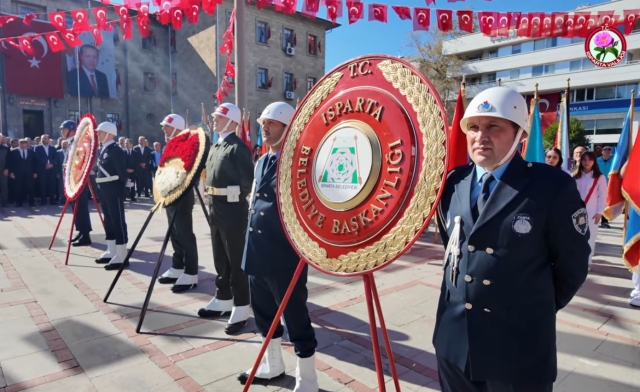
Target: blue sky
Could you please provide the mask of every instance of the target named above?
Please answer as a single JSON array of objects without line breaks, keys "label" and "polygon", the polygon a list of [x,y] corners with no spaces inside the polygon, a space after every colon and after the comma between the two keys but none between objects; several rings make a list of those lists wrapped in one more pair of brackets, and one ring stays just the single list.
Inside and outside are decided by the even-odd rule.
[{"label": "blue sky", "polygon": [[[404,56],[413,54],[412,49],[409,45],[409,35],[412,30],[412,20],[401,21],[389,6],[388,23],[384,24],[376,21],[368,21],[368,3],[378,3],[390,5],[401,5],[413,7],[425,7],[425,0],[363,0],[365,4],[365,17],[352,25],[348,25],[348,19],[344,16],[336,21],[342,25],[327,34],[326,41],[325,67],[327,72],[341,63],[358,56],[370,54],[379,54],[398,55],[399,51]],[[471,9],[475,11],[481,11],[558,12],[574,10],[577,6],[587,4],[589,0],[542,0],[530,1],[496,0],[489,1],[481,0],[467,0],[463,2],[449,3],[445,0],[436,0],[436,5],[431,5],[430,8],[454,9]],[[435,13],[431,14],[431,29],[438,29],[434,23]],[[326,17],[326,8],[321,6],[320,17]],[[594,5],[604,2],[601,0],[592,0],[590,4]]]}]

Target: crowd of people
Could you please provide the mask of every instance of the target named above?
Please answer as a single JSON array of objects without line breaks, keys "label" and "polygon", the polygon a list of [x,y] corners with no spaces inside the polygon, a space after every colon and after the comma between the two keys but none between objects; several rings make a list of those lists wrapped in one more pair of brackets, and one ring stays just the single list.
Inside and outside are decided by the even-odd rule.
[{"label": "crowd of people", "polygon": [[[37,201],[39,205],[64,205],[66,201],[63,189],[64,184],[63,165],[66,160],[70,145],[69,141],[60,136],[54,145],[52,136],[47,134],[35,138],[11,139],[0,134],[0,205],[5,208],[12,204],[19,208],[26,204],[31,207],[35,207]],[[116,143],[126,154],[126,162],[128,177],[126,188],[126,197],[135,202],[138,197],[151,197],[152,189],[152,178],[159,164],[162,146],[159,142],[153,143],[153,150],[145,137],[138,137],[138,144],[134,146],[131,139],[120,137]],[[95,167],[90,177],[93,188],[97,193],[95,181],[97,173]],[[62,125],[74,128],[78,125],[73,121],[65,121]]]}]

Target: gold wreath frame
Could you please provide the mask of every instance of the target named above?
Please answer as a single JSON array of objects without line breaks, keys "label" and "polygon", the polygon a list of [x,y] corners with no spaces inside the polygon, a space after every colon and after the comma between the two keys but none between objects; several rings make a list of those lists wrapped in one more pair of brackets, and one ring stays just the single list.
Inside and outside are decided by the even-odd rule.
[{"label": "gold wreath frame", "polygon": [[445,174],[446,138],[446,131],[441,109],[436,100],[429,92],[429,87],[408,68],[401,63],[387,59],[380,62],[377,66],[382,72],[385,79],[406,98],[418,116],[419,134],[422,138],[423,148],[421,152],[423,159],[414,193],[408,205],[395,227],[373,244],[335,258],[328,257],[326,251],[305,232],[297,218],[291,193],[293,158],[295,149],[301,133],[313,113],[334,89],[343,75],[342,71],[338,71],[325,78],[303,102],[301,107],[287,133],[281,154],[278,177],[279,200],[285,228],[295,245],[305,258],[326,271],[338,273],[349,273],[367,271],[398,257],[407,244],[412,241],[422,228],[426,219],[431,213]]},{"label": "gold wreath frame", "polygon": [[[85,117],[79,122],[76,134],[70,147],[64,171],[64,189],[65,197],[71,200],[75,200],[80,194],[88,181],[88,177],[94,165],[98,152],[98,141],[97,132],[94,128],[91,118]],[[74,161],[78,153],[82,148],[77,147],[86,131],[91,134],[91,145],[88,152],[89,156],[89,166],[84,168],[84,172],[81,178],[80,182],[75,182],[73,179]]]},{"label": "gold wreath frame", "polygon": [[[163,198],[158,191],[154,181],[153,190],[153,196],[156,203],[152,209],[153,211],[160,207],[170,205],[180,198],[190,186],[196,174],[202,166],[202,164],[205,152],[209,150],[207,136],[205,130],[201,127],[184,130],[175,137],[185,134],[183,133],[195,133],[198,135],[199,145],[199,150],[193,168],[190,170],[182,184],[173,189],[167,196]],[[166,166],[172,166],[178,164],[177,159],[172,159],[165,162],[163,166],[156,169],[160,171]]]}]

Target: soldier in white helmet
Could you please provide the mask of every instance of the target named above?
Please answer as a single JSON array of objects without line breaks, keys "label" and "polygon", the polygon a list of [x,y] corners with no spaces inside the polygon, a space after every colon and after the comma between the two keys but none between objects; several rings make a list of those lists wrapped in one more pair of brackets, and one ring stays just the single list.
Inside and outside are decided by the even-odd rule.
[{"label": "soldier in white helmet", "polygon": [[[277,164],[286,128],[291,122],[295,109],[285,102],[275,102],[266,107],[257,121],[261,124],[263,141],[269,148],[269,152],[260,158],[256,164],[246,245],[243,258],[243,269],[249,277],[252,304],[256,325],[261,335],[265,337],[269,330],[285,293],[292,279],[300,258],[287,239],[279,213],[276,198]],[[293,291],[283,315],[289,339],[294,346],[297,357],[296,382],[293,392],[317,392],[319,388],[315,366],[315,351],[317,343],[306,303],[309,294],[306,287],[308,266],[306,265]],[[279,324],[256,372],[253,382],[265,383],[283,376],[285,372],[281,343],[284,328]],[[250,369],[238,376],[238,380],[243,384],[247,381]]]},{"label": "soldier in white helmet", "polygon": [[556,313],[566,306],[586,279],[590,251],[587,213],[573,179],[565,173],[545,164],[525,162],[515,149],[528,133],[528,115],[525,99],[515,90],[504,87],[494,87],[479,93],[468,106],[460,125],[467,138],[467,149],[472,163],[453,169],[449,174],[438,209],[438,222],[445,246],[445,270],[433,338],[442,392],[512,391],[517,392],[551,392],[557,375],[556,342]]},{"label": "soldier in white helmet", "polygon": [[[196,287],[198,282],[198,255],[196,239],[193,229],[193,220],[192,213],[195,202],[194,190],[188,189],[180,200],[165,207],[168,223],[172,221],[174,215],[177,215],[170,236],[173,249],[172,264],[171,268],[164,272],[157,281],[162,284],[173,284],[171,292],[178,293],[183,292]],[[176,114],[169,114],[160,124],[162,128],[167,142],[182,132],[186,127],[184,118]]]},{"label": "soldier in white helmet", "polygon": [[251,150],[235,133],[241,121],[241,113],[238,107],[228,102],[217,107],[214,113],[213,131],[219,134],[217,143],[212,146],[206,165],[205,191],[209,196],[209,211],[214,263],[216,270],[216,292],[214,298],[197,313],[201,317],[213,317],[230,316],[224,331],[230,335],[238,334],[246,324],[251,312],[248,280],[241,267],[247,223],[248,198],[253,180],[253,163]]},{"label": "soldier in white helmet", "polygon": [[127,179],[126,162],[126,154],[115,141],[117,134],[117,126],[110,122],[103,122],[97,127],[98,139],[102,145],[96,161],[97,173],[96,181],[99,191],[99,198],[104,217],[107,246],[107,251],[100,256],[95,262],[99,264],[107,263],[105,270],[114,270],[119,268],[126,258],[127,253],[128,233],[125,216],[124,203],[124,190]]}]

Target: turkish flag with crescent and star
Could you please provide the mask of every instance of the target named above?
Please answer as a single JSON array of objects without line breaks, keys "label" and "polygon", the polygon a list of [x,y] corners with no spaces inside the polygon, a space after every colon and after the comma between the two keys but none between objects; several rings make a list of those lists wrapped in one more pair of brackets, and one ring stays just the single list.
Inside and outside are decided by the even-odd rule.
[{"label": "turkish flag with crescent and star", "polygon": [[63,65],[61,53],[52,51],[47,43],[45,34],[55,30],[50,23],[34,19],[29,26],[22,23],[9,23],[3,27],[3,35],[10,37],[21,37],[26,36],[30,38],[17,41],[26,46],[22,49],[10,46],[4,51],[6,75],[6,93],[26,96],[46,98],[64,98],[63,71]]},{"label": "turkish flag with crescent and star", "polygon": [[[556,121],[558,109],[558,106],[561,100],[561,92],[553,92],[555,93],[540,94],[539,99],[538,106],[541,118],[541,126],[543,134],[547,130],[550,125]],[[534,95],[529,95],[525,97],[527,107],[530,107],[530,102]]]}]

